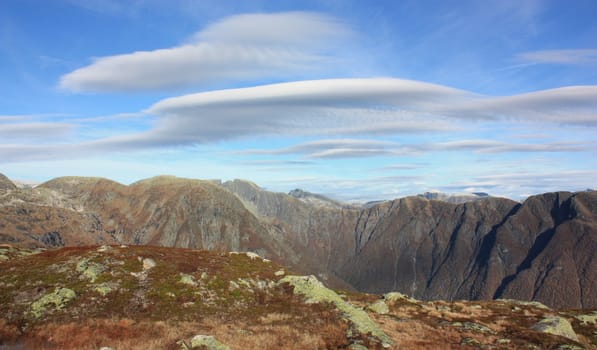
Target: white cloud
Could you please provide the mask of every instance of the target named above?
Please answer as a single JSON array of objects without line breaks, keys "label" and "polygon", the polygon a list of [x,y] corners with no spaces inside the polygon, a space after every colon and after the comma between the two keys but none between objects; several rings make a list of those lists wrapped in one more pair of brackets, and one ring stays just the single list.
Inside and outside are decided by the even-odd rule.
[{"label": "white cloud", "polygon": [[161,116],[162,121],[154,131],[161,135],[177,135],[181,138],[199,143],[258,135],[283,133],[296,135],[386,133],[391,134],[430,131],[447,131],[456,128],[438,115],[428,113],[441,105],[447,104],[448,100],[457,101],[469,95],[463,91],[438,85],[415,81],[385,78],[367,79],[335,79],[293,82],[238,89],[223,90],[187,95],[163,100],[150,107],[146,113]]},{"label": "white cloud", "polygon": [[419,132],[446,132],[473,127],[469,121],[496,121],[527,124],[538,123],[597,125],[597,86],[575,86],[502,97],[483,96],[439,85],[407,80],[384,78],[366,79],[336,79],[292,82],[239,89],[221,90],[188,95],[162,100],[148,109],[147,113],[159,116],[161,121],[153,132],[162,136],[169,135],[182,141],[202,143],[249,136],[271,134],[319,135],[327,133],[336,135],[361,134],[369,135],[382,133],[391,134]]},{"label": "white cloud", "polygon": [[[515,125],[524,125],[517,132],[540,128],[545,131],[544,125],[579,124],[597,126],[597,86],[569,87],[504,97],[483,96],[444,86],[415,81],[387,78],[335,79],[291,82],[238,89],[221,90],[187,95],[161,100],[143,112],[124,115],[134,117],[145,116],[150,122],[148,131],[116,135],[64,146],[57,144],[51,147],[23,147],[20,151],[18,145],[5,145],[1,151],[5,162],[17,159],[19,151],[26,158],[74,157],[78,154],[87,156],[107,152],[120,152],[214,143],[223,141],[249,139],[257,140],[271,136],[318,136],[326,139],[279,149],[254,150],[250,152],[272,155],[298,154],[305,158],[346,158],[380,156],[409,156],[442,151],[467,151],[481,153],[546,152],[565,152],[590,151],[596,144],[585,139],[575,140],[551,133],[552,141],[544,140],[527,143],[520,139],[506,141],[499,135],[488,135],[480,139],[475,135],[483,126],[487,129],[499,125],[506,130]],[[388,136],[399,136],[407,141],[399,143],[365,140],[381,134]],[[413,133],[426,134],[427,141],[407,142]],[[69,126],[57,123],[55,129],[48,128],[48,134],[64,132]],[[85,121],[86,129],[92,127],[93,119]],[[442,135],[444,141],[440,142],[433,136]],[[353,136],[353,139],[337,139],[343,136]]]},{"label": "white cloud", "polygon": [[[69,133],[74,129],[74,125],[63,123],[51,123],[33,122],[31,123],[20,123],[0,124],[0,138],[7,139],[38,138],[51,138],[63,136]],[[9,120],[12,120],[8,117]]]},{"label": "white cloud", "polygon": [[529,122],[552,122],[560,124],[597,125],[597,86],[592,84],[587,86],[572,86],[501,97],[491,97],[487,96],[472,98],[465,101],[457,101],[441,107],[436,111],[458,119],[483,120],[501,120]]},{"label": "white cloud", "polygon": [[62,76],[59,84],[61,88],[76,92],[92,91],[98,92],[148,90],[202,85],[216,81],[237,80],[270,77],[295,77],[301,73],[333,67],[333,52],[340,49],[352,35],[349,29],[334,18],[320,14],[305,12],[289,12],[273,14],[250,14],[233,16],[215,23],[196,34],[190,42],[179,46],[149,51],[142,51],[98,58],[91,64]]},{"label": "white cloud", "polygon": [[518,55],[518,58],[525,62],[545,64],[578,64],[597,63],[597,49],[570,49],[566,50],[546,50],[525,52]]},{"label": "white cloud", "polygon": [[257,149],[241,151],[237,153],[252,155],[270,155],[275,156],[297,154],[302,155],[307,158],[326,158],[330,159],[390,156],[413,156],[431,152],[466,151],[480,153],[524,153],[541,152],[545,153],[558,152],[579,152],[592,150],[597,147],[597,143],[565,142],[550,142],[539,144],[511,143],[494,140],[483,140],[471,139],[437,143],[435,142],[404,144],[387,141],[356,139],[326,139],[307,142],[280,149]]}]

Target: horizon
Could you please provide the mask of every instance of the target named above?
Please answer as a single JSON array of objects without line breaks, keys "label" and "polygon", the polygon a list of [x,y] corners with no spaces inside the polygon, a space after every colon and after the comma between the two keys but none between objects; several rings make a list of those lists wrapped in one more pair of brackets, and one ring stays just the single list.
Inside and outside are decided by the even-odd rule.
[{"label": "horizon", "polygon": [[164,173],[192,179],[246,179],[270,191],[286,193],[295,187],[345,202],[394,199],[434,191],[449,193],[483,192],[516,200],[547,192],[580,191],[596,187],[597,162],[597,3],[579,0],[573,3],[530,1],[502,1],[493,3],[410,1],[398,2],[269,1],[229,4],[213,1],[138,1],[125,3],[113,0],[10,0],[0,3],[0,119],[0,172],[17,181],[42,182],[61,176],[97,176],[128,184]]},{"label": "horizon", "polygon": [[[106,177],[87,177],[102,179],[115,182],[124,186],[130,186],[144,181],[162,177],[173,177],[178,179],[216,183],[217,185],[221,185],[227,182],[242,181],[255,185],[261,190],[273,193],[280,193],[289,195],[294,191],[302,191],[312,195],[322,196],[328,199],[342,204],[355,205],[363,205],[371,203],[390,201],[410,197],[421,197],[427,194],[440,194],[448,196],[475,195],[485,198],[503,198],[508,199],[522,203],[532,196],[540,196],[547,193],[562,192],[558,191],[538,193],[533,194],[526,197],[517,199],[503,196],[499,196],[484,192],[444,192],[434,189],[392,198],[380,198],[372,197],[360,200],[345,199],[336,197],[332,194],[314,192],[307,189],[296,187],[292,187],[286,190],[277,191],[260,185],[249,179],[239,178],[228,179],[210,178],[211,179],[182,177],[168,174],[160,174],[126,183],[117,181]],[[20,188],[34,188],[47,182],[64,177],[79,177],[66,175],[61,177],[51,178],[41,182],[25,181],[8,177],[8,179]],[[596,191],[591,188],[587,188],[576,191],[562,191],[571,193],[588,192]],[[467,200],[466,202],[473,200]]]}]

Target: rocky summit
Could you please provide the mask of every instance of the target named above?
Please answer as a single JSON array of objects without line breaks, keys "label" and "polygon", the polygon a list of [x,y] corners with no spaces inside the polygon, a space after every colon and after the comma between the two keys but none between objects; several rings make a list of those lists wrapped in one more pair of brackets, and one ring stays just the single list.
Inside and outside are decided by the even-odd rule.
[{"label": "rocky summit", "polygon": [[0,242],[27,249],[71,247],[94,245],[147,245],[219,251],[251,251],[302,274],[315,276],[326,285],[341,289],[378,294],[399,292],[420,300],[435,301],[511,299],[540,302],[555,309],[589,309],[597,306],[597,192],[555,192],[533,196],[521,203],[503,198],[480,196],[473,201],[456,204],[417,196],[376,203],[361,207],[345,205],[302,191],[292,191],[291,195],[267,191],[253,183],[242,180],[219,182],[160,176],[126,186],[103,178],[62,177],[31,188],[18,188],[3,176],[0,181]]},{"label": "rocky summit", "polygon": [[0,348],[9,349],[326,349],[597,349],[597,312],[585,310],[554,310],[540,303],[511,300],[477,301],[420,301],[398,292],[377,295],[330,289],[315,276],[300,275],[254,253],[228,252],[145,246],[111,245],[49,249],[26,249],[3,244],[0,248]]}]

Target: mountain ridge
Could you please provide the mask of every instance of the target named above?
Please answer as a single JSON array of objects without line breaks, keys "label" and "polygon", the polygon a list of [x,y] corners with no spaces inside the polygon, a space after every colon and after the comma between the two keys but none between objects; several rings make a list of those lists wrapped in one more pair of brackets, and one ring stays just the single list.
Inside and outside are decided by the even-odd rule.
[{"label": "mountain ridge", "polygon": [[335,286],[375,293],[399,291],[424,300],[490,299],[507,298],[540,301],[550,306],[571,308],[596,307],[597,297],[590,291],[597,288],[597,260],[592,252],[597,250],[597,192],[549,193],[530,197],[522,203],[503,198],[491,197],[459,204],[430,200],[415,196],[386,201],[364,208],[345,207],[337,208],[309,204],[288,194],[269,192],[248,181],[236,180],[223,183],[163,176],[140,181],[127,186],[107,179],[66,177],[51,180],[32,189],[10,189],[0,196],[0,242],[26,247],[50,247],[92,244],[147,244],[201,249],[253,251],[304,273],[310,273]]}]

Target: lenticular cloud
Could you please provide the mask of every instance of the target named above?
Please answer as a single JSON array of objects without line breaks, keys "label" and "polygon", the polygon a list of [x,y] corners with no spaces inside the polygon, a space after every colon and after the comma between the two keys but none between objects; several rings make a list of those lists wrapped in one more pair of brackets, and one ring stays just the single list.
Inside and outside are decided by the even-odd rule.
[{"label": "lenticular cloud", "polygon": [[174,47],[96,58],[93,63],[62,76],[60,82],[61,88],[75,92],[93,91],[99,92],[153,90],[197,86],[216,81],[240,80],[253,78],[292,77],[317,69],[329,68],[332,63],[332,53],[341,47],[352,35],[347,27],[332,17],[308,12],[289,12],[273,14],[247,14],[230,17],[215,23],[194,35],[190,42]]}]

